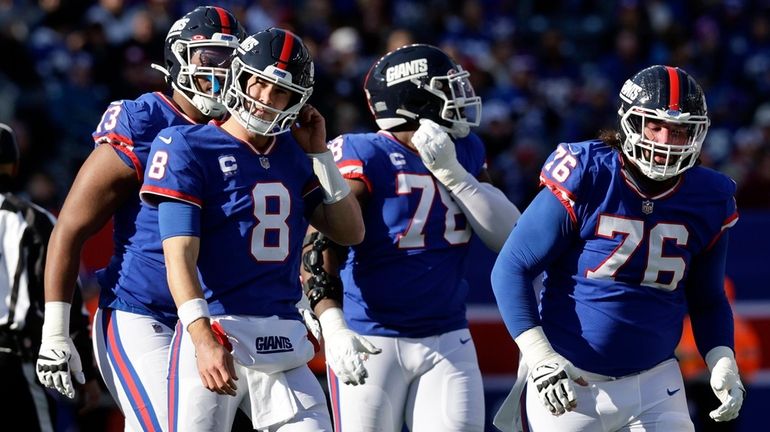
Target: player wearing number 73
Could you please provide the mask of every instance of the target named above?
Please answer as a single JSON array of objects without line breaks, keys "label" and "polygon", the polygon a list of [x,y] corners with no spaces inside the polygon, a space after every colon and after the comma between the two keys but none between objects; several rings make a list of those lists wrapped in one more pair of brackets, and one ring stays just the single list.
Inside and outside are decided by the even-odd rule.
[{"label": "player wearing number 73", "polygon": [[[519,347],[530,372],[525,395],[530,431],[594,431],[643,430],[694,431],[674,350],[681,336],[684,316],[689,310],[697,344],[711,372],[711,386],[722,405],[710,414],[715,421],[728,421],[737,417],[745,394],[733,353],[733,318],[723,288],[728,231],[738,220],[732,179],[698,164],[698,157],[710,123],[704,94],[695,80],[680,68],[657,65],[643,69],[626,82],[620,91],[619,131],[603,131],[598,140],[559,144],[542,168],[540,180],[544,187],[525,211],[500,252],[492,273],[492,284],[503,319]],[[532,278],[545,271],[539,309],[531,288]],[[510,421],[494,423],[504,431],[517,430]]]}]

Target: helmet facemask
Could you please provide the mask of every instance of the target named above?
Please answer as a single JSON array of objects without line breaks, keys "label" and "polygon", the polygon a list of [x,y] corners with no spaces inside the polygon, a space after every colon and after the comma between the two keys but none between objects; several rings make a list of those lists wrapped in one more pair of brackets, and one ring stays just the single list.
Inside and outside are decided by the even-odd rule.
[{"label": "helmet facemask", "polygon": [[[636,106],[632,106],[624,113],[620,111],[621,118],[620,123],[625,139],[622,145],[622,150],[627,159],[635,165],[644,175],[653,180],[662,181],[679,175],[696,164],[710,123],[707,115],[696,115],[670,110],[652,109]],[[675,128],[677,125],[686,126],[686,139],[681,143],[664,143],[658,142],[644,136],[645,126],[651,121],[668,124]],[[657,157],[662,161],[656,161]]]},{"label": "helmet facemask", "polygon": [[[246,65],[239,58],[235,58],[232,65],[230,78],[233,84],[227,85],[227,96],[225,97],[227,109],[248,132],[266,136],[278,135],[289,130],[295,121],[301,109],[310,97],[313,91],[312,87],[306,88],[293,83],[291,73],[273,66],[267,66],[264,71]],[[291,96],[288,106],[284,109],[278,109],[267,105],[252,97],[248,94],[249,86],[256,83],[257,79],[272,83],[289,92]]]},{"label": "helmet facemask", "polygon": [[[193,40],[177,40],[172,47],[172,52],[181,66],[176,80],[171,84],[205,116],[213,118],[220,118],[227,112],[222,99],[224,94],[223,88],[229,73],[233,50],[238,46],[238,40],[230,35],[225,35],[217,33],[211,39]],[[200,80],[206,81],[210,84],[201,89]]]},{"label": "helmet facemask", "polygon": [[464,70],[458,65],[458,70],[451,70],[444,76],[432,76],[427,86],[417,79],[411,79],[414,83],[443,101],[443,105],[439,112],[440,119],[445,122],[438,122],[447,132],[457,137],[464,137],[468,135],[471,127],[479,126],[481,118],[481,98],[477,96],[469,80],[470,73]]}]

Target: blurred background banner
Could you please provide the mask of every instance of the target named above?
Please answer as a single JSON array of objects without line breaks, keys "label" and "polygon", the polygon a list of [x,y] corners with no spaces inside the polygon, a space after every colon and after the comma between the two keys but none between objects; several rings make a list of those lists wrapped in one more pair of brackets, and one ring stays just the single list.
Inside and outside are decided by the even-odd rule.
[{"label": "blurred background banner", "polygon": [[[757,336],[757,367],[745,380],[749,394],[733,431],[762,430],[761,407],[770,405],[770,196],[770,2],[741,0],[689,1],[685,0],[555,1],[516,0],[232,0],[215,2],[233,12],[251,33],[275,25],[295,31],[314,53],[317,84],[310,102],[325,115],[330,139],[342,132],[360,132],[375,128],[361,87],[369,66],[384,53],[410,42],[437,44],[471,72],[473,85],[484,101],[482,123],[477,130],[487,145],[489,170],[496,184],[522,210],[536,193],[541,163],[558,143],[597,136],[600,129],[614,127],[618,102],[616,91],[629,76],[649,64],[677,65],[693,75],[704,88],[712,124],[701,155],[702,163],[730,175],[738,185],[737,200],[741,219],[732,230],[727,272],[735,287],[734,311]],[[197,5],[211,2],[155,0],[0,0],[0,120],[16,129],[21,149],[22,167],[15,189],[56,214],[80,165],[93,148],[91,134],[108,102],[164,88],[163,76],[149,67],[162,59],[163,39],[173,21]],[[490,418],[514,381],[518,352],[501,321],[488,282],[494,255],[477,242],[469,276],[472,288],[468,313],[487,392],[488,430],[493,430]],[[104,265],[111,252],[110,225],[86,244],[82,272],[86,296],[95,294],[92,272]],[[79,422],[64,418],[62,429],[105,430],[120,428],[120,416],[106,400],[104,411]]]}]

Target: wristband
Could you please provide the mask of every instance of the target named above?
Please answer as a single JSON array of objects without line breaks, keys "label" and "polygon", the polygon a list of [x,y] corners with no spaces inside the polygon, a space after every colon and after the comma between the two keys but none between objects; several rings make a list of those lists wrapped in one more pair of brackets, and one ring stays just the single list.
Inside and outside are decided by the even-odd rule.
[{"label": "wristband", "polygon": [[51,302],[46,302],[44,308],[44,321],[42,331],[42,338],[45,339],[51,337],[68,337],[69,333],[70,314],[71,304],[66,302],[58,301]]},{"label": "wristband", "polygon": [[349,186],[342,176],[334,161],[333,157],[330,151],[320,153],[310,153],[306,155],[311,159],[314,172],[318,178],[324,193],[324,204],[333,204],[345,198],[351,191]]},{"label": "wristband", "polygon": [[544,333],[541,326],[536,326],[525,331],[520,334],[514,339],[525,361],[530,368],[534,368],[539,363],[546,359],[553,357],[557,355]]},{"label": "wristband", "polygon": [[723,358],[726,358],[730,360],[732,364],[735,364],[736,362],[733,350],[726,346],[718,346],[711,349],[706,355],[704,359],[708,367],[708,370],[711,372],[719,361]]},{"label": "wristband", "polygon": [[318,317],[323,333],[327,335],[337,331],[347,329],[348,327],[345,321],[342,309],[335,307],[326,310]]},{"label": "wristband", "polygon": [[185,330],[193,322],[201,318],[209,318],[210,316],[207,300],[201,298],[193,298],[183,303],[178,309],[177,314]]}]

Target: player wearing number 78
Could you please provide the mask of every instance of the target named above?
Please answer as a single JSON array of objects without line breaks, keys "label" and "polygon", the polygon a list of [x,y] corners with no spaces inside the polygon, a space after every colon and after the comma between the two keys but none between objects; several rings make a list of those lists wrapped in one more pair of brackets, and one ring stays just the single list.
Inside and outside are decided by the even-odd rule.
[{"label": "player wearing number 78", "polygon": [[323,248],[315,241],[302,260],[314,274],[304,273],[309,298],[321,320],[336,430],[364,432],[400,432],[405,422],[411,431],[471,432],[484,430],[484,396],[480,370],[465,313],[465,301],[470,288],[464,278],[466,267],[471,261],[468,252],[473,232],[491,249],[499,250],[519,215],[518,209],[497,189],[488,182],[483,142],[469,130],[480,121],[481,99],[475,95],[468,73],[439,48],[424,44],[406,45],[385,55],[372,66],[364,85],[371,110],[381,130],[375,133],[342,135],[328,143],[334,158],[362,206],[366,233],[363,243],[344,250],[347,257],[337,261],[331,248],[323,252],[325,268],[335,277],[341,261],[340,278],[331,277],[332,284],[319,283],[316,254]]},{"label": "player wearing number 78", "polygon": [[[722,405],[710,414],[715,421],[729,421],[738,416],[745,392],[739,377],[733,351],[733,318],[723,287],[728,237],[727,231],[738,219],[734,196],[735,182],[719,173],[698,165],[698,157],[710,123],[704,94],[695,80],[680,68],[656,65],[638,72],[620,89],[619,131],[603,131],[597,140],[559,144],[543,166],[540,178],[543,189],[525,211],[499,255],[492,273],[492,285],[503,318],[531,371],[526,392],[526,407],[531,431],[589,431],[645,430],[692,431],[681,374],[674,355],[687,311],[691,315],[697,344],[711,371],[711,386]],[[544,270],[545,276],[538,310],[531,283]],[[501,430],[512,431],[515,425],[495,423]]]}]

